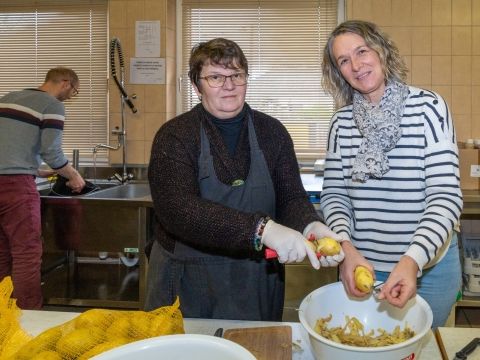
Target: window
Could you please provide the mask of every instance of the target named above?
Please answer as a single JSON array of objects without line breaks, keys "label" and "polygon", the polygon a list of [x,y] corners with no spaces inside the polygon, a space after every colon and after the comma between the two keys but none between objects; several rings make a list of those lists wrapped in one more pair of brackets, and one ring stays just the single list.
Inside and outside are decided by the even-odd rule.
[{"label": "window", "polygon": [[[0,0],[0,96],[15,90],[37,87],[43,83],[45,75],[49,69],[58,66],[66,66],[76,71],[80,80],[80,94],[72,99],[65,102],[66,112],[66,120],[63,136],[64,152],[71,159],[73,149],[79,149],[82,161],[91,160],[93,156],[92,148],[95,144],[108,142],[107,59],[107,0],[78,0],[74,1],[36,0]],[[97,161],[106,161],[107,152],[99,152]]]},{"label": "window", "polygon": [[249,62],[249,86],[246,99],[252,108],[262,111],[279,119],[287,128],[293,139],[299,161],[309,163],[324,156],[329,122],[335,108],[332,98],[324,92],[321,86],[321,64],[324,46],[329,34],[337,24],[337,16],[338,0],[320,0],[316,1],[300,0],[182,0],[182,45],[181,88],[182,112],[186,111],[199,102],[189,82],[188,75],[188,63],[191,47],[197,43],[217,37],[224,37],[236,41],[244,52]]}]

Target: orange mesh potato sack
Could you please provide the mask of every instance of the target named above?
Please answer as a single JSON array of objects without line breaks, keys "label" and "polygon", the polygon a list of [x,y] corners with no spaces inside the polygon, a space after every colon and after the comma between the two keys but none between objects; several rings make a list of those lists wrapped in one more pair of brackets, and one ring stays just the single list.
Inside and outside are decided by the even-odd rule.
[{"label": "orange mesh potato sack", "polygon": [[162,335],[184,333],[183,318],[179,308],[179,302],[178,298],[172,306],[161,307],[150,312],[138,311],[126,311],[102,309],[93,309],[86,311],[73,319],[61,325],[46,330],[20,348],[11,359],[20,360],[58,360],[85,360],[111,349],[134,341]]},{"label": "orange mesh potato sack", "polygon": [[10,276],[3,279],[0,283],[0,359],[5,359],[12,355],[18,348],[29,341],[30,337],[21,327],[20,324],[19,319],[21,315],[21,311],[16,304],[16,300],[11,298],[11,295],[13,291],[13,284]]}]

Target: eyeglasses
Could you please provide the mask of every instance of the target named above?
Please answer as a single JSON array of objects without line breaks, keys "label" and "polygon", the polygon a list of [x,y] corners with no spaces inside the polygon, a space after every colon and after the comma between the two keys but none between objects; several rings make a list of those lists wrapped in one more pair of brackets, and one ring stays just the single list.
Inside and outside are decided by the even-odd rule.
[{"label": "eyeglasses", "polygon": [[77,96],[79,94],[79,90],[74,86],[71,80],[67,79],[63,79],[63,81],[69,82],[71,87],[73,90],[72,97]]},{"label": "eyeglasses", "polygon": [[72,95],[73,97],[78,95],[79,94],[79,90],[70,82],[70,84],[73,90],[73,94]]},{"label": "eyeglasses", "polygon": [[237,86],[241,86],[246,84],[248,79],[248,74],[244,73],[236,73],[228,76],[219,74],[209,75],[204,77],[200,77],[200,79],[206,80],[208,84],[211,88],[214,88],[223,87],[225,83],[227,78],[230,78],[233,84]]}]

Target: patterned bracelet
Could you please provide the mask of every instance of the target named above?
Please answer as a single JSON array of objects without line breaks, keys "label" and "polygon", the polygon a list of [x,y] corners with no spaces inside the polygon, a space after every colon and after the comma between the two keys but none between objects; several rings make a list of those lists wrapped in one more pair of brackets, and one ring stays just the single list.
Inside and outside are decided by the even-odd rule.
[{"label": "patterned bracelet", "polygon": [[264,229],[266,225],[271,218],[268,216],[261,218],[258,223],[256,229],[253,242],[254,248],[257,251],[261,251],[263,248],[262,237]]}]

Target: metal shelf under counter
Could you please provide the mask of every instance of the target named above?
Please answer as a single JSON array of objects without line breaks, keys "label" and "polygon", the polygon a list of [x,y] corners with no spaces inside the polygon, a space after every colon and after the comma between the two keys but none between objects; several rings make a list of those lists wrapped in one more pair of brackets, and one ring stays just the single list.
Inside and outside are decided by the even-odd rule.
[{"label": "metal shelf under counter", "polygon": [[148,185],[145,181],[132,181],[127,184],[112,184],[115,186],[101,187],[95,192],[77,196],[52,196],[49,184],[38,184],[41,201],[43,251],[42,266],[42,286],[45,305],[61,305],[93,307],[143,308],[145,294],[147,262],[144,252],[145,245],[153,235],[153,206]]},{"label": "metal shelf under counter", "polygon": [[462,216],[469,215],[478,215],[480,220],[480,190],[462,190],[464,201],[464,205],[463,209]]},{"label": "metal shelf under counter", "polygon": [[[462,214],[462,219],[480,220],[480,190],[462,190],[463,197],[464,203]],[[462,298],[457,301],[456,307],[465,307],[472,308],[470,307],[480,308],[480,297],[463,295]]]}]

